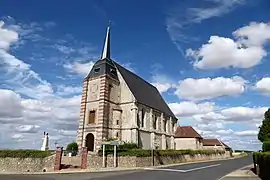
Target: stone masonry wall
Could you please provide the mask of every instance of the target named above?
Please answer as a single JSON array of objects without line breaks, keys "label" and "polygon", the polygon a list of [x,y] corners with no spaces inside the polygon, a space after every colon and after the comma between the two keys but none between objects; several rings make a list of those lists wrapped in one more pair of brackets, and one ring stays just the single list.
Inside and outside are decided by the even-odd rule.
[{"label": "stone masonry wall", "polygon": [[[155,157],[154,161],[156,166],[157,165],[163,165],[179,163],[186,162],[190,162],[208,160],[214,160],[225,159],[231,157],[229,151],[228,153],[226,152],[225,154],[221,154],[203,155],[196,155],[192,156],[188,155],[170,156]],[[117,166],[120,167],[127,167],[125,168],[134,167],[141,167],[152,166],[152,158],[150,157],[143,157],[123,156],[119,156],[121,157],[117,157]],[[103,163],[102,157],[97,155],[88,155],[87,164],[87,169],[98,168],[102,168]],[[106,156],[106,167],[113,167],[113,158],[112,156],[108,156],[107,158]]]},{"label": "stone masonry wall", "polygon": [[54,169],[55,155],[50,156],[45,158],[26,158],[22,159],[18,158],[0,158],[0,172],[43,172],[43,170],[46,170],[46,172],[53,171]]}]

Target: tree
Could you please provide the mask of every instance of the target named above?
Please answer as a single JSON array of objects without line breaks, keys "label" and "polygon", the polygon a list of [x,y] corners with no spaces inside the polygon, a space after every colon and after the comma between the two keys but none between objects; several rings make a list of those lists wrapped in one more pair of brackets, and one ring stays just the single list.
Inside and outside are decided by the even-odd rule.
[{"label": "tree", "polygon": [[264,119],[261,126],[259,128],[258,139],[262,142],[267,141],[265,140],[270,140],[270,107],[265,113],[264,115]]},{"label": "tree", "polygon": [[71,142],[73,143],[68,144],[66,148],[66,151],[71,152],[77,153],[78,151],[78,144],[75,142]]}]

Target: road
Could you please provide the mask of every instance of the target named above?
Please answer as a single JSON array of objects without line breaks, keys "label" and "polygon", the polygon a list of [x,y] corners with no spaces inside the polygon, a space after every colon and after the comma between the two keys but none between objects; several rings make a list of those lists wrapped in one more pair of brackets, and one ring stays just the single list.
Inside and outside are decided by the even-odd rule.
[{"label": "road", "polygon": [[0,179],[7,180],[120,180],[118,179],[125,180],[180,180],[218,180],[223,176],[235,170],[248,165],[252,164],[252,156],[240,158],[235,159],[218,161],[206,162],[196,163],[181,165],[159,168],[148,168],[140,170],[105,172],[89,172],[85,173],[63,174],[54,174],[32,175],[0,175]]}]

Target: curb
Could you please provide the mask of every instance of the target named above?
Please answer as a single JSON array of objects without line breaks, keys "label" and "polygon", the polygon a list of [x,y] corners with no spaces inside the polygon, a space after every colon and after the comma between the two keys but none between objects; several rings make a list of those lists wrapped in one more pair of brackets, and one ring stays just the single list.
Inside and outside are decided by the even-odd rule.
[{"label": "curb", "polygon": [[52,174],[66,174],[85,173],[89,173],[94,172],[92,173],[101,172],[111,172],[128,171],[141,170],[145,170],[145,168],[155,168],[170,167],[179,166],[189,164],[201,163],[208,162],[219,161],[223,161],[241,158],[246,157],[247,156],[236,156],[238,157],[233,157],[221,159],[206,160],[198,161],[188,162],[173,164],[164,165],[152,166],[139,167],[123,168],[115,168],[111,167],[107,168],[89,169],[85,169],[85,170],[80,169],[72,171],[73,170],[68,171],[62,170],[64,171],[58,171],[40,172],[0,172],[0,176],[1,174],[6,175],[18,174],[29,175],[33,175]]},{"label": "curb", "polygon": [[[244,170],[246,168],[251,167],[254,165],[252,164],[248,165],[247,165],[233,171],[220,178],[219,180],[222,180],[228,178],[246,178],[250,177],[254,178],[259,177],[250,170],[246,170],[246,171],[250,171],[252,172],[251,174],[239,175],[235,175],[236,172]],[[259,178],[257,179],[259,180]]]}]

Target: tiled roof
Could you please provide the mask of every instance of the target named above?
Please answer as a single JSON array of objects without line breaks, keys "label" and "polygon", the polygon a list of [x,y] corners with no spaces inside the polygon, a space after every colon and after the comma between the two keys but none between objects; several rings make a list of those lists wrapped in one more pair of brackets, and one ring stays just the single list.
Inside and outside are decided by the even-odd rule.
[{"label": "tiled roof", "polygon": [[202,138],[194,128],[190,126],[178,126],[175,133],[175,137],[178,138]]},{"label": "tiled roof", "polygon": [[216,146],[214,145],[218,146],[222,146],[222,145],[218,139],[203,139],[203,145],[206,146]]}]

